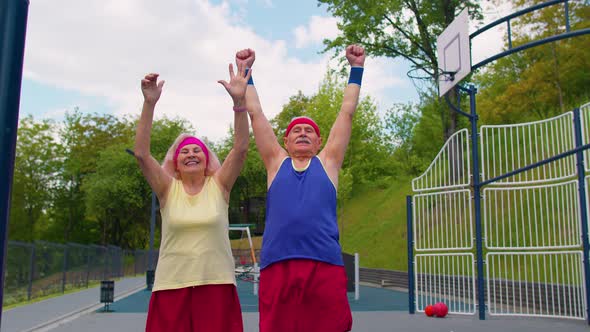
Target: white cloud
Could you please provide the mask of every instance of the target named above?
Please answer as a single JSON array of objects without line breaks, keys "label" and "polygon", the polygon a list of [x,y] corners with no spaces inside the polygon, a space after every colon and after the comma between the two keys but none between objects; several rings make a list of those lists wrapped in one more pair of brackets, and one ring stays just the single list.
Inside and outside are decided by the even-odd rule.
[{"label": "white cloud", "polygon": [[158,71],[166,83],[162,97],[156,111],[156,115],[181,116],[191,121],[199,134],[215,139],[225,136],[233,118],[231,99],[216,80],[228,78],[228,63],[233,62],[236,50],[249,47],[257,51],[257,60],[254,67],[254,78],[269,117],[273,117],[298,89],[311,94],[325,72],[328,60],[327,56],[310,63],[304,63],[288,56],[284,41],[267,41],[258,36],[249,28],[237,24],[226,2],[216,7],[205,1],[191,0],[160,1],[154,0],[39,0],[30,5],[24,72],[26,78],[65,89],[78,91],[83,94],[107,98],[119,113],[139,114],[142,101],[139,83],[145,73]]},{"label": "white cloud", "polygon": [[258,0],[262,2],[263,6],[265,6],[267,8],[273,8],[275,7],[272,0]]},{"label": "white cloud", "polygon": [[[117,114],[140,114],[142,99],[139,81],[147,72],[158,72],[166,82],[163,94],[156,110],[156,117],[165,115],[169,117],[180,116],[192,122],[197,134],[215,140],[225,137],[233,119],[231,99],[217,80],[228,79],[228,63],[233,62],[236,50],[250,47],[256,51],[257,60],[253,68],[253,75],[267,118],[274,117],[291,96],[299,90],[308,95],[315,93],[328,68],[329,54],[319,56],[312,61],[304,62],[288,54],[288,44],[281,40],[265,40],[242,22],[237,14],[232,12],[227,2],[215,6],[204,0],[83,0],[38,0],[30,4],[24,70],[25,78],[67,90],[77,91],[83,95],[104,98],[104,104],[111,105]],[[388,100],[387,89],[398,87],[401,81],[396,77],[390,59],[368,59],[362,93],[369,93],[377,100]],[[312,17],[306,33],[308,42],[334,36],[330,23],[335,28],[335,19]]]},{"label": "white cloud", "polygon": [[377,103],[379,111],[383,111],[388,108],[394,103],[407,102],[408,99],[400,100],[400,95],[392,91],[407,89],[414,91],[410,80],[402,73],[408,69],[400,68],[400,60],[394,60],[385,57],[373,58],[370,57],[366,59],[365,66],[366,69],[363,75],[362,95],[369,95],[373,97],[379,97],[374,101]]},{"label": "white cloud", "polygon": [[329,39],[337,37],[339,33],[337,26],[338,19],[331,17],[312,16],[307,26],[299,26],[295,28],[293,32],[295,37],[295,48],[303,48],[315,44],[319,44],[325,39]]},{"label": "white cloud", "polygon": [[45,118],[55,119],[55,120],[59,121],[65,117],[67,110],[73,110],[74,108],[80,106],[78,105],[70,105],[70,106],[64,109],[65,108],[60,108],[50,109],[46,112],[45,113]]},{"label": "white cloud", "polygon": [[[504,50],[504,38],[506,38],[506,24],[503,23],[477,36],[472,40],[471,51],[472,65],[479,63],[479,62],[497,54]],[[507,1],[498,5],[488,2],[483,7],[484,17],[483,24],[480,26],[470,25],[470,33],[472,33],[486,25],[498,19],[505,17],[514,11],[512,3]]]}]

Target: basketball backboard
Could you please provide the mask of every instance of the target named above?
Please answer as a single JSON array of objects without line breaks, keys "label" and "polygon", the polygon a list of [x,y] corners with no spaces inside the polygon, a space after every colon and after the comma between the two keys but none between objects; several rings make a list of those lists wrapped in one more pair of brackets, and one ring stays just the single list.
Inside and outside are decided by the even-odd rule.
[{"label": "basketball backboard", "polygon": [[442,74],[439,75],[439,96],[443,96],[466,76],[470,73],[471,69],[470,38],[469,40],[469,18],[467,9],[464,9],[453,21],[439,36],[437,40],[438,65]]}]

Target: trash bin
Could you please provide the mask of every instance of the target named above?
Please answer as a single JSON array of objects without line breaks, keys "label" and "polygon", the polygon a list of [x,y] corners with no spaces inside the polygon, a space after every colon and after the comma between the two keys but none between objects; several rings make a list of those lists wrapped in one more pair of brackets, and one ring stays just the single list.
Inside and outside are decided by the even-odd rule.
[{"label": "trash bin", "polygon": [[344,264],[344,266],[347,278],[347,292],[354,292],[355,290],[355,256],[347,253],[342,252],[342,256]]},{"label": "trash bin", "polygon": [[114,302],[114,281],[108,280],[103,280],[102,282],[101,280],[100,295],[100,302],[105,304],[105,311],[108,311],[109,304]]},{"label": "trash bin", "polygon": [[153,270],[147,270],[146,273],[146,283],[147,289],[151,291],[153,286],[155,275],[155,271]]}]

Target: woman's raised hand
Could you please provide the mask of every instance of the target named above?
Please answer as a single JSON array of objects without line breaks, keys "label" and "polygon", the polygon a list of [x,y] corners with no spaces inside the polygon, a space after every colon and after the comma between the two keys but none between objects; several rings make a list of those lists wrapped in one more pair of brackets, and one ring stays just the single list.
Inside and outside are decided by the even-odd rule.
[{"label": "woman's raised hand", "polygon": [[149,103],[154,104],[158,101],[161,96],[162,88],[165,82],[164,80],[158,81],[159,74],[155,73],[150,73],[145,76],[141,81],[141,88],[144,98],[145,102]]}]

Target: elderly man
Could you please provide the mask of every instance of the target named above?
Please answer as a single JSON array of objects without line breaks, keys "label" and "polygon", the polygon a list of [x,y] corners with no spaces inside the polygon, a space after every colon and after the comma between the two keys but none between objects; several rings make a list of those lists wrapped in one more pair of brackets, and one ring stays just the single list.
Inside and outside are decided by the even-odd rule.
[{"label": "elderly man", "polygon": [[[310,117],[295,117],[284,131],[284,149],[280,146],[270,125],[262,110],[258,96],[252,80],[250,80],[246,94],[246,104],[251,120],[256,143],[267,172],[266,226],[262,244],[259,302],[261,332],[317,331],[328,332],[350,331],[352,327],[352,318],[346,291],[346,276],[343,264],[337,222],[337,197],[338,176],[350,138],[353,118],[358,102],[365,58],[364,48],[352,44],[346,48],[346,57],[352,68],[348,84],[345,90],[341,109],[332,127],[324,148],[320,151],[322,139],[319,127]],[[249,48],[236,53],[236,62],[251,68],[255,59],[255,52]]]}]

